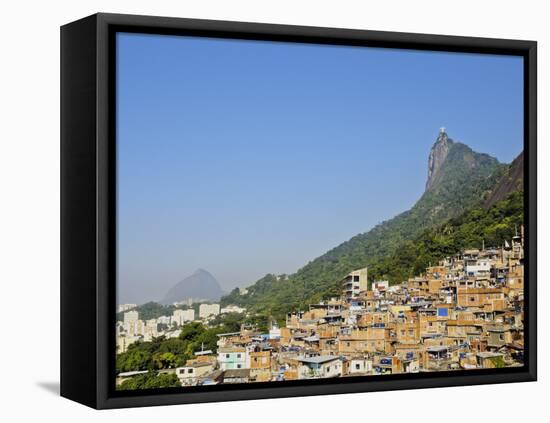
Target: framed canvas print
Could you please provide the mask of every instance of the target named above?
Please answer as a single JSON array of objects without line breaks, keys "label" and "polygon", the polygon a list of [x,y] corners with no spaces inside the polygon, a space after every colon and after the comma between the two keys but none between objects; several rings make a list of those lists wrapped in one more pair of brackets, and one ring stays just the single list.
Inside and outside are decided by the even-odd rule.
[{"label": "framed canvas print", "polygon": [[106,14],[97,14],[61,27],[61,395],[95,408],[106,408],[527,381],[536,380],[536,42]]}]

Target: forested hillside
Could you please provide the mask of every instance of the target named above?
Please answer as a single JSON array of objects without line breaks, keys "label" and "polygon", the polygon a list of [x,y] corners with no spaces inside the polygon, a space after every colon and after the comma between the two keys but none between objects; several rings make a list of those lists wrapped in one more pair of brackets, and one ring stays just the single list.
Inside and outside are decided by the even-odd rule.
[{"label": "forested hillside", "polygon": [[[443,132],[438,138],[430,153],[429,182],[423,195],[411,209],[374,227],[369,231],[354,237],[307,264],[287,278],[278,278],[274,275],[267,275],[248,288],[248,293],[242,296],[237,289],[221,299],[223,304],[235,303],[257,312],[280,319],[289,310],[305,306],[328,295],[338,293],[337,282],[351,270],[369,266],[369,279],[388,278],[393,284],[423,266],[426,257],[435,257],[427,253],[411,264],[409,255],[414,253],[411,247],[428,229],[436,228],[448,221],[476,209],[478,214],[480,209],[509,168],[509,165],[500,164],[495,158],[475,152],[465,144],[452,142]],[[442,150],[445,156],[437,157]],[[404,262],[396,267],[400,259]],[[439,162],[437,168],[431,165]],[[410,251],[408,255],[400,251]]]}]

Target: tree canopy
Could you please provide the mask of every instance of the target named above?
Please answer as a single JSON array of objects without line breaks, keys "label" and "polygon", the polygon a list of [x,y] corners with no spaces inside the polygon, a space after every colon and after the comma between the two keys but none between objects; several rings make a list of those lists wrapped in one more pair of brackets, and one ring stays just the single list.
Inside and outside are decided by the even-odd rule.
[{"label": "tree canopy", "polygon": [[116,387],[119,390],[154,389],[161,388],[180,387],[181,384],[175,374],[170,374],[154,372],[150,372],[132,377],[124,381]]}]

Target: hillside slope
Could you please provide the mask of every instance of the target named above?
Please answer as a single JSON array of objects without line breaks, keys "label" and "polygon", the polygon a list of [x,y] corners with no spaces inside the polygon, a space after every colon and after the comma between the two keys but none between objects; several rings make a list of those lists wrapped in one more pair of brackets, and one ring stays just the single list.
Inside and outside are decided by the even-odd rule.
[{"label": "hillside slope", "polygon": [[506,198],[511,193],[519,190],[523,190],[524,180],[524,164],[523,151],[514,159],[509,168],[504,173],[491,193],[486,200],[484,206],[487,207],[491,207],[499,201]]},{"label": "hillside slope", "polygon": [[514,190],[505,198],[496,202],[490,207],[476,207],[435,227],[427,229],[414,239],[405,241],[401,245],[392,255],[376,263],[369,269],[386,279],[395,280],[403,280],[423,273],[426,267],[446,257],[454,255],[465,249],[474,248],[498,248],[502,246],[505,240],[509,241],[517,232],[524,222],[523,190]]},{"label": "hillside slope", "polygon": [[268,275],[249,287],[247,295],[240,295],[237,289],[221,299],[223,304],[236,303],[257,311],[279,317],[292,308],[305,306],[308,302],[316,301],[329,294],[338,292],[336,282],[352,270],[366,266],[373,267],[369,274],[369,279],[382,277],[374,265],[382,260],[391,256],[404,241],[412,240],[428,228],[433,227],[472,208],[481,206],[508,166],[501,164],[493,157],[475,152],[465,144],[454,142],[442,130],[431,150],[428,165],[428,181],[426,191],[412,208],[376,226],[366,233],[359,234],[310,262],[286,279]]}]

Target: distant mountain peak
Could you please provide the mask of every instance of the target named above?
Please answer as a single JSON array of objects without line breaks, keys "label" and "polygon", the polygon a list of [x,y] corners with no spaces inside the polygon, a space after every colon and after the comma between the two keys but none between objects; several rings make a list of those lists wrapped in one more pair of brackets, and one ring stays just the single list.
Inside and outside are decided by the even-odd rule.
[{"label": "distant mountain peak", "polygon": [[453,141],[448,136],[444,127],[442,127],[436,140],[431,149],[428,161],[428,176],[425,189],[427,191],[431,189],[435,184],[438,172],[445,161],[452,145]]},{"label": "distant mountain peak", "polygon": [[505,166],[487,154],[478,153],[464,143],[452,141],[442,127],[430,153],[427,189],[411,208],[346,241],[305,265],[282,281],[271,275],[266,276],[247,288],[246,295],[237,290],[222,299],[223,304],[237,304],[251,310],[268,311],[274,315],[284,317],[288,311],[316,302],[324,298],[340,295],[340,287],[338,283],[347,273],[355,269],[369,267],[370,278],[389,278],[390,282],[402,282],[407,276],[386,268],[389,259],[398,251],[405,251],[410,248],[414,240],[426,230],[433,228],[482,205],[485,198],[494,189]]},{"label": "distant mountain peak", "polygon": [[172,287],[166,294],[161,302],[164,304],[170,304],[188,299],[217,300],[224,294],[216,278],[209,272],[202,268],[198,268],[196,271]]}]

